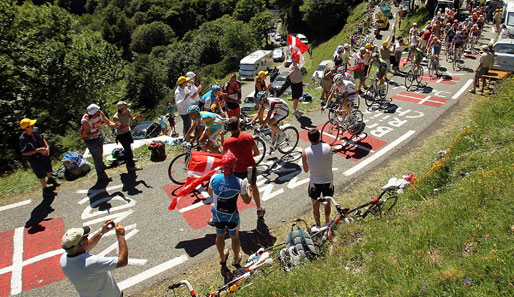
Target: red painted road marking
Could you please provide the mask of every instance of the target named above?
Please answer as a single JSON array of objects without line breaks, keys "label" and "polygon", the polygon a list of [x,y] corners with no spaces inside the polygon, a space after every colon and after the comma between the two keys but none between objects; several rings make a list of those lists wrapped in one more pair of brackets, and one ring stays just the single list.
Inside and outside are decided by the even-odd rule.
[{"label": "red painted road marking", "polygon": [[433,96],[415,93],[406,92],[402,92],[398,94],[393,96],[392,95],[392,99],[405,101],[420,104],[437,107],[443,106],[442,105],[448,100],[446,99]]},{"label": "red painted road marking", "polygon": [[[338,135],[340,140],[337,140],[334,146],[341,145],[346,145],[340,150],[336,154],[356,162],[369,154],[374,152],[378,150],[382,147],[388,143],[382,140],[369,136],[369,135],[362,140],[359,141],[354,135],[353,139],[350,134],[346,132],[342,136]],[[309,142],[307,134],[308,130],[304,130],[299,133],[300,138],[308,142]],[[321,132],[324,123],[315,127]]]},{"label": "red painted road marking", "polygon": [[455,85],[460,79],[457,77],[453,77],[449,78],[446,76],[445,76],[438,78],[432,78],[427,74],[423,74],[422,80],[425,81],[429,82],[442,83],[440,84]]},{"label": "red painted road marking", "polygon": [[[203,205],[203,201],[200,199],[205,198],[197,192],[197,197],[192,193],[187,196],[180,198],[177,204],[177,210],[183,210],[181,212],[184,218],[188,224],[192,229],[197,230],[208,226],[207,222],[212,216],[211,209],[211,205],[207,204]],[[173,195],[180,186],[172,183],[167,185],[162,188],[171,200],[176,196]],[[238,199],[238,209],[240,212],[248,208],[254,207],[255,205],[253,201],[249,204],[245,204],[242,199]],[[191,208],[187,211],[186,208]]]},{"label": "red painted road marking", "polygon": [[[55,218],[40,223],[44,230],[34,234],[28,234],[28,229],[24,229],[22,242],[23,248],[23,258],[21,279],[12,280],[13,274],[11,273],[14,248],[14,231],[12,230],[0,233],[0,270],[4,270],[0,277],[0,296],[9,296],[11,293],[11,283],[21,283],[22,292],[28,290],[47,285],[54,282],[59,281],[65,277],[60,268],[59,261],[61,254],[61,239],[64,233],[64,225],[61,218]],[[43,254],[48,253],[48,255]]]}]

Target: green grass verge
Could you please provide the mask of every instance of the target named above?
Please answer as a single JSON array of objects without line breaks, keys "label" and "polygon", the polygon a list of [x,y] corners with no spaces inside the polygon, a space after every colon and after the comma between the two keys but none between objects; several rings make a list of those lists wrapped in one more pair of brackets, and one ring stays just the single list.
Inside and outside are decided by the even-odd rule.
[{"label": "green grass verge", "polygon": [[409,31],[413,23],[417,23],[419,30],[423,29],[425,25],[431,18],[431,14],[426,7],[416,9],[416,13],[409,13],[401,20],[401,24],[399,30],[399,35],[407,39],[405,40],[408,41]]},{"label": "green grass verge", "polygon": [[[429,148],[425,147],[413,153],[422,158],[406,163],[421,169],[414,172],[418,177],[417,183],[402,195],[394,214],[382,220],[370,220],[341,227],[338,240],[330,256],[325,259],[310,263],[292,273],[287,273],[277,270],[266,277],[255,281],[254,285],[242,291],[240,296],[477,296],[512,296],[514,292],[514,247],[512,243],[514,232],[514,210],[511,206],[514,181],[514,98],[514,83],[511,79],[504,83],[499,94],[491,97],[478,97],[467,122],[465,116],[460,118],[464,126],[454,123],[454,128],[445,132],[446,140],[428,140],[437,143]],[[343,205],[356,193],[350,193],[338,199]],[[383,178],[371,180],[376,185],[386,183]],[[445,153],[436,153],[441,148],[445,148]],[[406,171],[398,171],[394,176],[400,175]]]}]

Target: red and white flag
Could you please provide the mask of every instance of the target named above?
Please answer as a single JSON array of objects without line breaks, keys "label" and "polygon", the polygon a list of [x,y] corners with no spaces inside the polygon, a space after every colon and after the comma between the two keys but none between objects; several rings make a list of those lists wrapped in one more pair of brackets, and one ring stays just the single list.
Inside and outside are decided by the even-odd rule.
[{"label": "red and white flag", "polygon": [[297,52],[298,51],[303,54],[305,52],[309,49],[309,47],[301,42],[299,39],[289,34],[288,35],[288,43],[291,49],[291,53]]},{"label": "red and white flag", "polygon": [[176,197],[172,201],[169,207],[169,210],[173,210],[176,206],[179,198],[187,195],[190,193],[202,183],[210,178],[220,167],[221,163],[222,155],[203,152],[197,151],[191,151],[191,157],[188,168],[188,174],[185,185],[179,190]]}]

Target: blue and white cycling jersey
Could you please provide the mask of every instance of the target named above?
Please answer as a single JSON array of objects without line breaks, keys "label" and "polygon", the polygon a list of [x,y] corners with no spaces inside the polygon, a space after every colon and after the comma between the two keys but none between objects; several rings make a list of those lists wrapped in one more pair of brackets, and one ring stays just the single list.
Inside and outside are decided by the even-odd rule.
[{"label": "blue and white cycling jersey", "polygon": [[213,200],[212,207],[219,212],[230,214],[237,212],[237,201],[239,194],[246,195],[246,182],[233,174],[228,178],[222,173],[212,177],[210,181],[210,187],[213,192]]},{"label": "blue and white cycling jersey", "polygon": [[204,107],[208,107],[210,110],[211,105],[215,103],[216,96],[213,96],[212,94],[212,90],[209,90],[208,92],[203,95],[200,99],[200,101],[203,105]]}]

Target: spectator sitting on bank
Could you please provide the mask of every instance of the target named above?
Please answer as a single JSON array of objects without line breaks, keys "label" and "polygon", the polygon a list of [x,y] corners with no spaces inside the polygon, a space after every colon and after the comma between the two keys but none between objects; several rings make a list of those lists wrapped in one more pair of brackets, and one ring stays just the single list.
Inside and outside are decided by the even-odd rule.
[{"label": "spectator sitting on bank", "polygon": [[[25,131],[19,136],[19,145],[21,154],[27,157],[35,175],[39,178],[43,190],[43,194],[51,193],[56,187],[60,185],[52,176],[52,168],[51,161],[49,156],[50,152],[48,144],[43,136],[34,125],[37,120],[33,120],[25,118],[20,121],[20,128]],[[47,183],[53,184],[48,187]],[[44,180],[46,176],[48,180]]]}]

